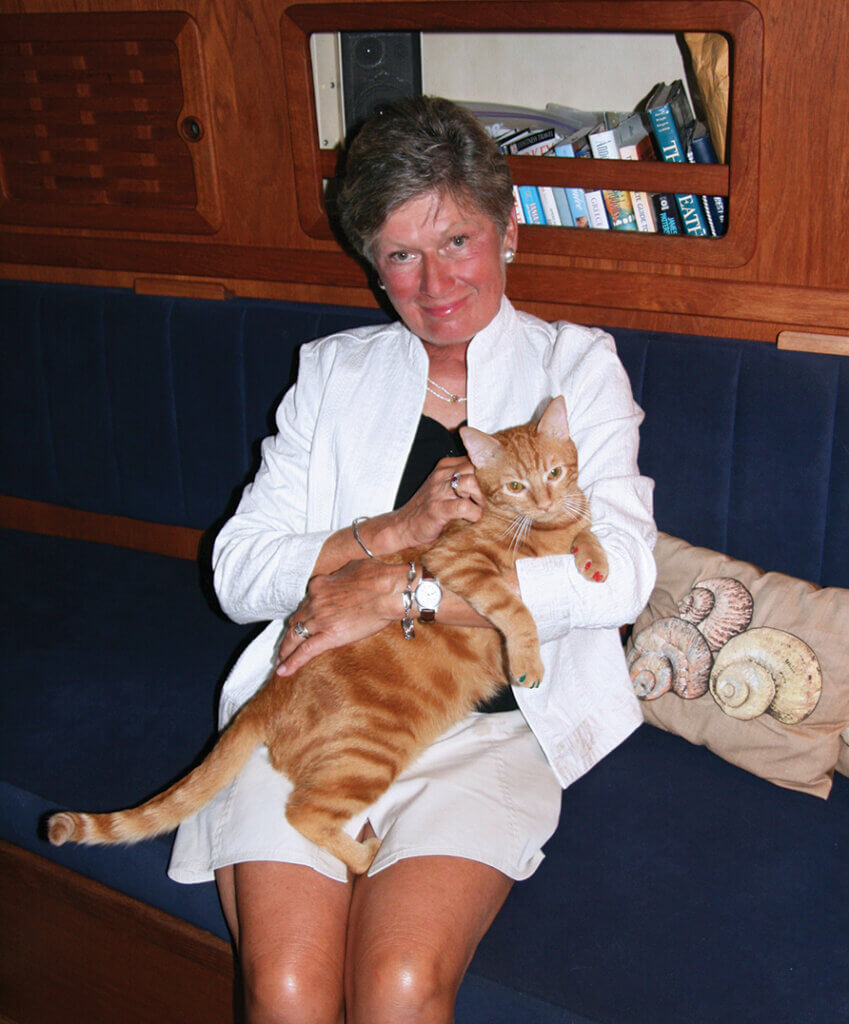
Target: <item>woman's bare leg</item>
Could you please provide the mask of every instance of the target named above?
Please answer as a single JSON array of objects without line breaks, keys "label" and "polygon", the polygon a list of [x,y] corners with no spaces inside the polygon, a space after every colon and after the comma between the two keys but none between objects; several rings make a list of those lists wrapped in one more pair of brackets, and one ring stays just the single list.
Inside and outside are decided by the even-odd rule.
[{"label": "woman's bare leg", "polygon": [[355,881],[349,921],[345,979],[347,1024],[451,1024],[457,992],[476,948],[507,896],[513,880],[487,865],[455,857],[431,856],[405,859],[371,877],[361,877]]},{"label": "woman's bare leg", "polygon": [[220,869],[216,875],[222,907],[238,950],[244,984],[247,1024],[342,1024],[344,1020],[344,966],[351,885],[332,880],[305,866],[272,862],[251,862]]}]

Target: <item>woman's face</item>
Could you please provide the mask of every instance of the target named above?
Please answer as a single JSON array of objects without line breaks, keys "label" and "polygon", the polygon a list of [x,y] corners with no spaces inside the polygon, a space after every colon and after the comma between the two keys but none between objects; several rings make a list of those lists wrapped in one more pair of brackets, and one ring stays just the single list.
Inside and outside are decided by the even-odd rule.
[{"label": "woman's face", "polygon": [[493,220],[471,206],[459,206],[451,196],[428,193],[402,204],[388,216],[373,245],[373,259],[388,296],[401,319],[423,341],[442,346],[466,343],[492,320],[498,312],[505,285],[504,252],[516,247],[517,227],[514,212],[503,238]]}]

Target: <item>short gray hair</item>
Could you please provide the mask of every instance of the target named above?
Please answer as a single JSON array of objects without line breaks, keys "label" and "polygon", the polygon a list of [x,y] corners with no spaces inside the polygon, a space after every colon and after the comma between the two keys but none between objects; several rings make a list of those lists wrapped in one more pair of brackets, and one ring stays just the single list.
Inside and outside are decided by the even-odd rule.
[{"label": "short gray hair", "polygon": [[505,158],[479,121],[468,110],[442,98],[426,96],[392,103],[370,118],[355,137],[347,153],[344,181],[336,203],[343,231],[356,251],[371,263],[372,246],[387,217],[403,203],[427,193],[449,195],[461,206],[468,206],[490,217],[502,235],[506,231],[513,206],[512,178]]}]

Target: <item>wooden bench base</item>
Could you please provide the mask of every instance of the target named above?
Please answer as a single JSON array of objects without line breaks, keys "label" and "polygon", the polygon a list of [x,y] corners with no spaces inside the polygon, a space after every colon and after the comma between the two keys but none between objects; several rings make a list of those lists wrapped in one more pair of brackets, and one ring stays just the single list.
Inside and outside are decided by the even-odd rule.
[{"label": "wooden bench base", "polygon": [[233,1024],[235,1013],[234,959],[230,947],[217,937],[31,853],[0,840],[0,1020],[6,1024],[61,1024],[76,1020],[96,1024]]}]

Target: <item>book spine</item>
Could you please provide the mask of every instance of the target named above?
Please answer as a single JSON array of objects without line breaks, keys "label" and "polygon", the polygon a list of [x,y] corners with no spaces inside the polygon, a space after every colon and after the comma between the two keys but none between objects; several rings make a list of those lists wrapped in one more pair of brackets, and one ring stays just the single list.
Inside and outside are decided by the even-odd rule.
[{"label": "book spine", "polygon": [[574,227],[575,225],[573,214],[565,188],[554,188],[554,196],[560,218],[561,227]]},{"label": "book spine", "polygon": [[541,203],[542,210],[546,224],[552,226],[561,226],[561,218],[557,202],[555,196],[555,188],[548,186],[539,186],[538,191]]},{"label": "book spine", "polygon": [[589,226],[594,229],[606,230],[610,228],[610,224],[605,204],[602,190],[585,190],[585,198],[587,207]]},{"label": "book spine", "polygon": [[519,196],[525,219],[525,223],[542,225],[546,223],[538,188],[531,185],[523,185],[519,187]]},{"label": "book spine", "polygon": [[667,235],[679,235],[684,233],[674,198],[671,194],[657,193],[651,196],[657,226],[660,233]]},{"label": "book spine", "polygon": [[566,187],[565,192],[571,213],[574,226],[580,228],[589,228],[589,218],[585,193],[583,189],[575,187]]},{"label": "book spine", "polygon": [[633,208],[629,192],[621,190],[603,190],[604,203],[613,229],[624,231],[638,231],[636,217]]},{"label": "book spine", "polygon": [[522,205],[518,186],[514,185],[513,188],[513,196],[514,208],[518,224],[522,224],[526,223],[523,207]]},{"label": "book spine", "polygon": [[[604,189],[602,192],[611,227],[616,230],[637,231],[637,224],[630,193],[624,190]],[[615,136],[615,130],[607,129],[592,133],[589,137],[590,146],[593,156],[597,159],[619,159],[618,145]]]},{"label": "book spine", "polygon": [[[630,196],[638,230],[647,233],[656,233],[657,228],[652,201],[648,193],[631,191]],[[638,143],[633,145],[621,146],[619,152],[620,159],[627,160],[654,159],[650,143],[644,148]],[[643,141],[648,141],[647,135]]]},{"label": "book spine", "polygon": [[[590,228],[589,215],[585,192],[581,187],[566,187],[564,189],[571,214],[573,225],[578,228]],[[574,146],[568,142],[556,146],[552,152],[556,157],[576,158]]]},{"label": "book spine", "polygon": [[[706,211],[706,215],[711,222],[712,233],[718,236],[724,235],[726,228],[726,209],[724,196],[703,196],[702,200]],[[687,152],[688,159],[693,163],[714,164],[718,162],[712,142],[708,134],[692,136]]]},{"label": "book spine", "polygon": [[[672,112],[668,103],[656,107],[650,108],[648,112],[661,155],[665,161],[682,163],[686,159]],[[693,194],[677,194],[676,199],[686,234],[698,237],[708,236],[709,230],[700,203]]]},{"label": "book spine", "polygon": [[631,192],[631,200],[635,218],[637,230],[646,233],[656,233],[657,229],[652,202],[648,194],[644,192]]},{"label": "book spine", "polygon": [[537,155],[545,152],[560,140],[552,127],[531,133],[502,145],[502,151],[512,155],[520,154],[525,155]]}]

